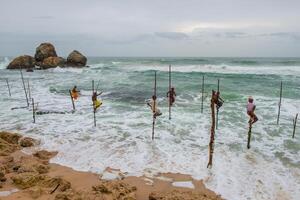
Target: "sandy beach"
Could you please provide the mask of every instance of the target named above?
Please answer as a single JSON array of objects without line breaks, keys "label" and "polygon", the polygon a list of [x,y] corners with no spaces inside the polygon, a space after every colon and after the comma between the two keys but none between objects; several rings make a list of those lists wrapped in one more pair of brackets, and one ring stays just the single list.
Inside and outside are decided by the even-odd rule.
[{"label": "sandy beach", "polygon": [[[201,181],[192,179],[191,176],[180,174],[166,173],[158,174],[154,176],[144,176],[140,177],[128,176],[124,173],[116,169],[107,168],[103,174],[97,174],[93,173],[76,171],[70,168],[56,164],[49,163],[49,159],[56,156],[57,152],[50,152],[43,150],[37,150],[39,141],[13,133],[5,132],[0,132],[0,138],[1,156],[0,158],[1,172],[0,176],[1,180],[0,199],[4,200],[23,199],[21,200],[34,199],[53,199],[57,200],[78,199],[96,199],[111,200],[109,199],[144,200],[148,199],[155,200],[192,199],[211,200],[218,200],[222,197],[207,189]],[[35,153],[28,155],[28,149]]]}]

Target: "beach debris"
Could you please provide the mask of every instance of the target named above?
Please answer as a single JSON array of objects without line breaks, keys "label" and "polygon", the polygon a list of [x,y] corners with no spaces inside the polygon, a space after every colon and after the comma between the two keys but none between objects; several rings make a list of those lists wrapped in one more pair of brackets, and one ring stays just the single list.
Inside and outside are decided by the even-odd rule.
[{"label": "beach debris", "polygon": [[152,186],[154,183],[154,181],[152,179],[144,177],[146,178],[142,179],[147,183],[144,184]]},{"label": "beach debris", "polygon": [[283,84],[281,80],[280,87],[280,97],[278,105],[278,109],[277,122],[277,126],[279,123],[280,113],[281,109],[282,95],[282,88]]},{"label": "beach debris", "polygon": [[82,67],[86,66],[87,60],[87,58],[78,51],[77,50],[73,50],[68,56],[67,59],[67,63],[66,61],[67,66],[76,67]]},{"label": "beach debris", "polygon": [[116,171],[112,171],[110,172],[106,171],[101,175],[101,179],[106,180],[121,180],[124,178],[124,174],[123,176],[120,172]]},{"label": "beach debris", "polygon": [[295,117],[295,119],[293,119],[293,131],[292,138],[296,137],[295,136],[296,126],[297,124],[298,112]]},{"label": "beach debris", "polygon": [[0,197],[5,197],[10,195],[14,193],[19,191],[19,190],[15,188],[10,190],[4,191],[0,191]]},{"label": "beach debris", "polygon": [[172,185],[176,187],[181,187],[193,189],[195,188],[194,183],[193,185],[192,181],[180,181],[176,182],[173,182]]},{"label": "beach debris", "polygon": [[27,55],[24,55],[17,57],[11,61],[7,67],[7,69],[30,69],[35,67],[35,59],[31,56]]}]

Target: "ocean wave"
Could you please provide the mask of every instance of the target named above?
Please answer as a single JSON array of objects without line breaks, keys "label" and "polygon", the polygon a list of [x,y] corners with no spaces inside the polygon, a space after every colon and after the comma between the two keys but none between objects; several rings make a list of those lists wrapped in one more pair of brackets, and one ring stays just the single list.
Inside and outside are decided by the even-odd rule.
[{"label": "ocean wave", "polygon": [[[193,65],[177,66],[173,66],[172,69],[173,72],[181,72],[185,73],[194,72],[210,73],[231,74],[255,74],[278,75],[293,75],[300,76],[300,66],[245,66],[232,66],[224,64],[219,64],[221,65]],[[155,70],[167,72],[169,70],[167,65],[163,66],[126,66],[128,67],[126,69],[130,70],[139,71],[150,71]]]},{"label": "ocean wave", "polygon": [[1,58],[0,56],[0,69],[6,69],[6,68],[10,62],[9,58],[7,57],[5,57]]}]

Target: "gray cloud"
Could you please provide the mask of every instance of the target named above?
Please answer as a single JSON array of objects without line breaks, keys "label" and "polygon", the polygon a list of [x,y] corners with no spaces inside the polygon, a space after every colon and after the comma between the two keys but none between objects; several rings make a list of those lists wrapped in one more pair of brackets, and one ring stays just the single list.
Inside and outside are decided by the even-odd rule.
[{"label": "gray cloud", "polygon": [[[168,0],[164,1],[158,0],[149,1],[143,0],[126,0],[126,3],[115,0],[108,1],[104,0],[91,0],[87,2],[80,0],[28,0],[24,1],[16,0],[1,0],[0,15],[0,25],[2,33],[0,39],[0,55],[16,55],[33,51],[37,44],[46,41],[52,42],[59,47],[60,54],[66,55],[72,49],[78,49],[90,55],[107,56],[125,56],[129,55],[144,56],[226,56],[233,52],[235,56],[299,56],[300,48],[299,40],[300,24],[299,0],[282,1],[278,0],[254,0],[250,1],[232,0],[205,0],[174,1]],[[270,51],[274,46],[276,44],[277,51]],[[227,51],[230,46],[231,52]]]},{"label": "gray cloud", "polygon": [[257,36],[266,37],[272,37],[287,38],[295,40],[300,40],[300,33],[292,32],[275,32],[273,33],[261,34]]},{"label": "gray cloud", "polygon": [[189,37],[187,34],[179,32],[156,32],[155,35],[162,38],[165,38],[173,40],[178,40],[185,39]]},{"label": "gray cloud", "polygon": [[37,19],[46,20],[54,19],[56,17],[52,16],[34,16],[33,19]]}]

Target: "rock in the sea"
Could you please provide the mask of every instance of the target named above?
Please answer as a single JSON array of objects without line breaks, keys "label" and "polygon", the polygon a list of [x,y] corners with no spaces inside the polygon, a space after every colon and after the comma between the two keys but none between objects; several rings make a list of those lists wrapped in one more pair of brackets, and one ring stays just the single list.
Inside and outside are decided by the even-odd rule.
[{"label": "rock in the sea", "polygon": [[25,147],[30,147],[35,145],[36,142],[37,141],[32,138],[26,137],[22,138],[20,140],[20,146]]},{"label": "rock in the sea", "polygon": [[7,69],[31,69],[35,67],[35,60],[32,56],[26,55],[21,56],[17,57],[11,61],[7,67]]},{"label": "rock in the sea", "polygon": [[82,67],[86,66],[87,60],[87,58],[78,51],[77,50],[73,50],[75,51],[71,52],[67,58],[67,65],[73,67]]},{"label": "rock in the sea", "polygon": [[6,156],[12,153],[18,149],[19,149],[18,142],[19,138],[20,140],[21,135],[13,133],[5,132],[0,132],[0,155],[2,156]]},{"label": "rock in the sea", "polygon": [[35,59],[37,62],[41,62],[45,59],[49,57],[57,57],[56,50],[55,52],[55,47],[50,43],[43,43],[41,44],[36,48]]},{"label": "rock in the sea", "polygon": [[18,142],[21,137],[22,136],[16,133],[12,133],[3,131],[1,132],[0,133],[0,138],[11,144],[18,144]]},{"label": "rock in the sea", "polygon": [[42,69],[54,68],[59,66],[62,67],[64,66],[66,61],[65,60],[64,58],[58,57],[47,57],[49,58],[45,58],[41,64],[42,65],[40,65]]},{"label": "rock in the sea", "polygon": [[39,151],[38,151],[34,154],[33,155],[38,158],[42,160],[48,160],[53,157],[58,153],[56,152],[50,152],[43,150]]}]

